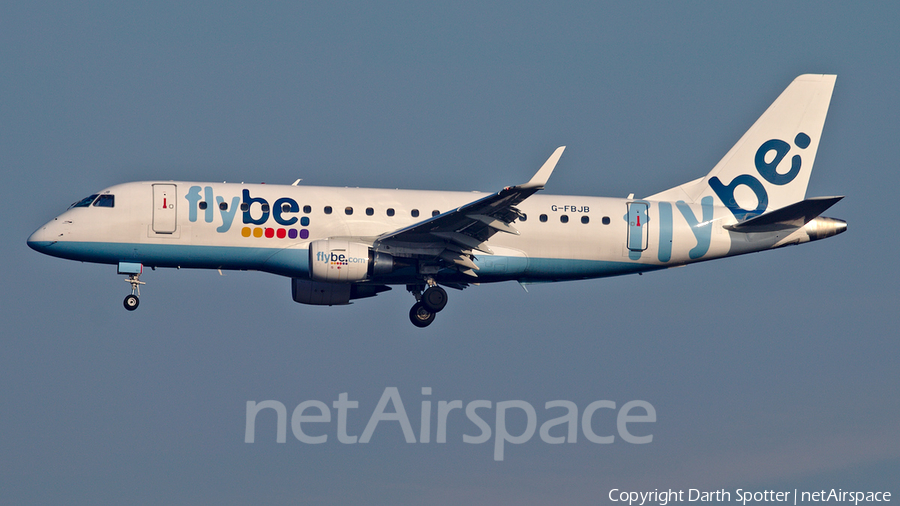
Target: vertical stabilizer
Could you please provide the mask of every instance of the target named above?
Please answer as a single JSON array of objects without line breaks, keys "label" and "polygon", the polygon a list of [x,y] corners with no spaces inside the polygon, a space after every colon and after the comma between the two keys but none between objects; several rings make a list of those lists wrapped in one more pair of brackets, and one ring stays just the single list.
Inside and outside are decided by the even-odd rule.
[{"label": "vertical stabilizer", "polygon": [[647,200],[682,200],[695,203],[708,196],[714,197],[716,205],[727,206],[739,221],[780,208],[804,199],[836,78],[835,75],[807,75],[798,76],[705,177],[651,196]]}]

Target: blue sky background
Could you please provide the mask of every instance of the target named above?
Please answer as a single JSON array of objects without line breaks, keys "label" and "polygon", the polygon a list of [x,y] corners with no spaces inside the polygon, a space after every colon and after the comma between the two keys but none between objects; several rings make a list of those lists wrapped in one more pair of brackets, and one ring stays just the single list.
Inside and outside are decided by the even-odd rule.
[{"label": "blue sky background", "polygon": [[[698,488],[900,490],[900,398],[897,394],[898,238],[889,212],[900,181],[898,158],[900,7],[897,3],[741,2],[600,3],[544,2],[365,3],[5,2],[0,7],[0,158],[5,184],[0,304],[0,502],[7,504],[461,504],[603,504],[610,489]],[[808,194],[848,196],[825,214],[849,221],[849,232],[827,241],[645,275],[531,287],[527,294],[515,282],[456,291],[434,325],[418,331],[406,319],[413,298],[400,289],[339,309],[302,306],[291,301],[289,280],[263,273],[167,270],[146,273],[141,308],[130,314],[120,304],[128,288],[113,266],[81,264],[39,255],[26,247],[26,236],[76,200],[114,183],[146,179],[264,182],[489,191],[527,180],[557,145],[568,145],[546,191],[562,195],[645,196],[704,175],[795,76],[805,73],[836,73],[838,78]],[[256,444],[244,444],[245,401],[279,400],[291,409],[305,399],[332,403],[342,391],[361,404],[348,429],[358,436],[386,386],[397,387],[416,428],[422,387],[432,387],[431,400],[527,400],[543,422],[545,401],[646,400],[658,411],[651,445],[544,444],[537,436],[524,445],[507,445],[505,461],[493,462],[493,444],[463,444],[461,434],[477,432],[464,418],[450,427],[447,444],[405,444],[396,423],[379,426],[370,444],[340,445],[332,434],[324,445],[278,444],[261,415]],[[615,429],[607,418],[597,428]]]}]

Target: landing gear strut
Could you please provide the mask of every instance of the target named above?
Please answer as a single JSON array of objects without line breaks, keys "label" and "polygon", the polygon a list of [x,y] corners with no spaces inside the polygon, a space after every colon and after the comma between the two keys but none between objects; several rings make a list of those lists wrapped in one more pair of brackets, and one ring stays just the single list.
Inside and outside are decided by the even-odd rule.
[{"label": "landing gear strut", "polygon": [[118,270],[119,274],[129,274],[126,280],[131,286],[132,293],[124,298],[123,304],[126,310],[133,311],[139,306],[140,285],[147,284],[139,279],[142,272],[142,264],[120,263]]},{"label": "landing gear strut", "polygon": [[423,328],[428,326],[434,321],[436,313],[440,312],[446,306],[448,299],[447,293],[442,287],[438,286],[432,278],[427,278],[426,282],[428,286],[426,290],[425,285],[407,285],[407,289],[413,294],[417,301],[411,309],[409,314],[410,320],[416,327]]},{"label": "landing gear strut", "polygon": [[147,284],[139,280],[140,274],[130,274],[128,278],[125,281],[131,284],[132,292],[130,295],[126,296],[123,303],[126,310],[133,311],[139,306],[139,298],[140,292],[139,285]]}]

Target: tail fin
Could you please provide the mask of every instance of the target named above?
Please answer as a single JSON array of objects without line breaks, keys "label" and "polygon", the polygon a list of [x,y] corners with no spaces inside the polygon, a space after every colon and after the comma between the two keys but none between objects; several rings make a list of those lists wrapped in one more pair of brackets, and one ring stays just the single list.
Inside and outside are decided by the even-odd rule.
[{"label": "tail fin", "polygon": [[815,75],[809,74],[797,77],[718,163],[709,174],[704,177],[649,197],[648,200],[682,200],[696,204],[706,197],[712,197],[717,205],[728,207],[740,222],[773,210],[778,209],[804,199],[836,78],[836,75]]}]

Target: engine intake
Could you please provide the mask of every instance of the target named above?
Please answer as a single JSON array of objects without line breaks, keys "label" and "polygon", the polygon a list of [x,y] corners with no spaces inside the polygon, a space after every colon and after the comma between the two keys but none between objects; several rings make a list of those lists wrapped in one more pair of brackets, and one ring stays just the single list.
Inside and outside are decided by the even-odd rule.
[{"label": "engine intake", "polygon": [[393,271],[393,257],[388,254],[373,251],[368,245],[344,240],[325,239],[311,242],[309,250],[310,275],[313,280],[327,282],[354,282],[369,279],[373,276],[387,274]]}]

